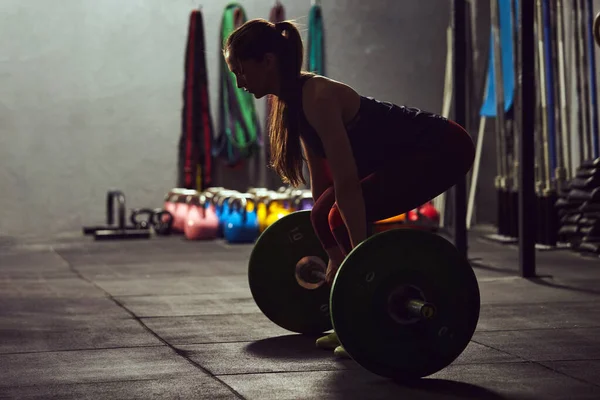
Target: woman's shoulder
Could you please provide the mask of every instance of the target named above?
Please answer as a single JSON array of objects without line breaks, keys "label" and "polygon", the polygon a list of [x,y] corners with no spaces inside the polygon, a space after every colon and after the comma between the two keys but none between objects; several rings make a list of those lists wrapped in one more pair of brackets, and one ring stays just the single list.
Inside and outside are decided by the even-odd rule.
[{"label": "woman's shoulder", "polygon": [[352,103],[357,101],[361,96],[350,86],[344,83],[324,76],[314,74],[309,76],[305,76],[302,91],[302,95],[303,103],[318,103],[322,101],[331,101],[346,104],[350,101]]},{"label": "woman's shoulder", "polygon": [[304,112],[309,121],[315,118],[335,117],[335,115],[340,115],[344,122],[352,120],[356,115],[360,109],[362,98],[352,87],[342,82],[318,75],[314,75],[305,81],[302,93],[302,101]]},{"label": "woman's shoulder", "polygon": [[311,96],[325,95],[351,91],[356,92],[352,87],[342,82],[320,75],[307,73],[302,76],[303,86],[303,94],[313,95]]}]

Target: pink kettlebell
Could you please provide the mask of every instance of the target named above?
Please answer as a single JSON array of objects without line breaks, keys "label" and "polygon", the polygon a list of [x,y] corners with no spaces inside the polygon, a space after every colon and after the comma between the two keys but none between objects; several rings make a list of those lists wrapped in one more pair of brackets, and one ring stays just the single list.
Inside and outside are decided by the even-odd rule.
[{"label": "pink kettlebell", "polygon": [[204,197],[204,206],[206,215],[205,219],[207,224],[212,227],[214,226],[215,229],[218,229],[219,222],[218,217],[216,212],[216,208],[213,201],[214,195],[215,194],[208,192],[203,193]]},{"label": "pink kettlebell", "polygon": [[218,228],[218,221],[214,212],[211,217],[211,212],[206,207],[207,200],[205,195],[201,194],[196,196],[191,197],[188,202],[188,213],[186,218],[186,222],[184,226],[184,231],[185,237],[189,240],[211,240],[217,238]]},{"label": "pink kettlebell", "polygon": [[173,213],[173,222],[172,229],[174,232],[183,233],[187,217],[189,206],[188,202],[191,197],[197,195],[199,191],[193,190],[186,190],[181,193],[178,196],[175,209]]},{"label": "pink kettlebell", "polygon": [[170,190],[168,194],[165,197],[163,207],[164,209],[173,215],[174,215],[176,207],[177,204],[176,204],[178,197],[181,192],[185,190],[186,189],[177,188],[173,188],[175,189]]}]

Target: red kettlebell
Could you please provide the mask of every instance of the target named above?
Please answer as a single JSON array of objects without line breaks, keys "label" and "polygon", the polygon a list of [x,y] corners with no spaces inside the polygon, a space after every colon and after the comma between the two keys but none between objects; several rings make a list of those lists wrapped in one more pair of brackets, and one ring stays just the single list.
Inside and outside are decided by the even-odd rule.
[{"label": "red kettlebell", "polygon": [[431,221],[437,224],[439,223],[440,216],[439,213],[436,208],[435,208],[431,202],[428,202],[419,208],[419,213]]},{"label": "red kettlebell", "polygon": [[209,240],[217,238],[218,228],[218,221],[215,216],[217,215],[211,216],[211,212],[206,209],[207,200],[205,195],[200,194],[198,195],[191,196],[187,199],[188,207],[188,212],[186,217],[186,221],[184,225],[184,231],[185,237],[189,240]]},{"label": "red kettlebell", "polygon": [[418,209],[412,209],[414,210],[410,210],[407,214],[407,220],[410,222],[415,222],[419,221],[419,218]]}]

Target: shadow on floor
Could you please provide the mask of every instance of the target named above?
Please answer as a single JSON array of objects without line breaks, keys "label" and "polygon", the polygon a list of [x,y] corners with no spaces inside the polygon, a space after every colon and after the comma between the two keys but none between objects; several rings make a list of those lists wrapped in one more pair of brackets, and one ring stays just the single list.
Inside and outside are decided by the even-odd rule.
[{"label": "shadow on floor", "polygon": [[[458,398],[494,400],[527,400],[522,397],[508,397],[478,386],[466,383],[441,379],[432,379],[426,378],[409,382],[396,382],[370,373],[351,360],[343,360],[337,359],[339,367],[335,372],[331,371],[326,382],[328,389],[328,398],[341,399],[364,399],[366,394],[371,399],[390,399],[394,398],[419,399],[454,399]],[[258,357],[265,358],[298,360],[300,362],[311,359],[331,359],[331,352],[315,348],[314,341],[319,336],[292,334],[259,340],[251,343],[246,347],[247,351]]]},{"label": "shadow on floor", "polygon": [[549,281],[544,277],[540,276],[535,278],[527,278],[527,280],[531,282],[539,285],[558,289],[562,289],[576,292],[583,293],[591,294],[600,296],[600,290],[589,289],[587,288],[577,287],[570,285],[561,284]]},{"label": "shadow on floor", "polygon": [[251,343],[245,348],[248,352],[258,357],[263,358],[302,360],[320,358],[332,358],[332,351],[315,348],[315,341],[320,335],[310,335],[292,334],[290,335],[278,336],[260,340]]},{"label": "shadow on floor", "polygon": [[518,270],[511,268],[504,268],[496,267],[485,264],[481,258],[473,258],[468,260],[469,261],[473,269],[478,269],[495,272],[506,273],[510,275],[518,276]]},{"label": "shadow on floor", "polygon": [[[372,374],[366,371],[340,371],[332,376],[329,385],[337,395],[331,398],[341,399],[363,399],[365,395],[364,389],[348,393],[349,381],[354,380],[364,382],[363,386],[372,394],[368,398],[379,399],[410,399],[414,400],[425,399],[434,399],[438,400],[449,399],[473,399],[496,400],[534,400],[519,396],[507,396],[479,386],[467,383],[442,379],[426,378],[410,382],[398,382],[378,377],[372,378]],[[364,378],[357,377],[357,373],[368,375]]]},{"label": "shadow on floor", "polygon": [[[537,277],[531,278],[522,278],[539,285],[553,288],[567,290],[576,292],[596,295],[600,295],[600,290],[591,289],[582,287],[576,287],[576,286],[553,282],[552,279],[555,278],[551,275],[538,275]],[[515,277],[519,277],[519,272],[513,269],[496,267],[483,264],[474,259],[470,261],[473,269],[478,269],[497,272],[507,273]]]}]

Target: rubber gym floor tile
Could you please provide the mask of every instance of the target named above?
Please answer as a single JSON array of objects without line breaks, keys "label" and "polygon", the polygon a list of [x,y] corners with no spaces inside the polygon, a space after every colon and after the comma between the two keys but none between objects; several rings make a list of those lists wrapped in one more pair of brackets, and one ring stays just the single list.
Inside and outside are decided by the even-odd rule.
[{"label": "rubber gym floor tile", "polygon": [[10,398],[21,398],[45,400],[50,398],[71,399],[75,400],[88,399],[185,399],[228,400],[239,399],[227,386],[208,376],[198,374],[169,379],[152,379],[76,384],[69,384],[13,387],[3,388],[3,396]]},{"label": "rubber gym floor tile", "polygon": [[195,345],[176,346],[188,357],[215,375],[232,374],[267,373],[294,371],[321,371],[354,368],[360,367],[351,360],[335,358],[332,350],[319,349],[315,347],[315,337],[311,337],[294,334],[290,334],[251,342],[219,343]]},{"label": "rubber gym floor tile", "polygon": [[522,358],[526,360],[537,361],[593,360],[600,360],[600,346],[598,346],[598,337],[600,337],[600,328],[579,328],[577,329],[558,329],[490,332],[476,332],[474,336],[473,341],[508,353]]},{"label": "rubber gym floor tile", "polygon": [[524,362],[522,363],[508,363],[461,365],[451,366],[431,376],[430,378],[451,381],[460,381],[474,386],[481,387],[498,394],[507,399],[589,399],[600,398],[600,388],[553,371],[537,363]]},{"label": "rubber gym floor tile", "polygon": [[145,274],[138,277],[132,277],[117,279],[94,279],[94,283],[113,296],[123,296],[178,295],[212,293],[233,292],[250,293],[247,274],[239,275],[213,276],[200,276],[153,277]]},{"label": "rubber gym floor tile", "polygon": [[170,251],[154,253],[144,253],[126,252],[124,253],[114,252],[95,254],[73,255],[61,254],[67,262],[74,266],[89,265],[142,265],[151,264],[168,266],[173,263],[193,263],[200,264],[217,260],[223,262],[231,262],[243,264],[247,267],[247,256],[234,253],[226,254],[204,254],[200,252],[192,254]]},{"label": "rubber gym floor tile", "polygon": [[514,275],[514,273],[510,272],[506,272],[490,270],[478,268],[474,266],[473,270],[475,274],[478,281],[482,281],[501,278]]},{"label": "rubber gym floor tile", "polygon": [[575,303],[529,304],[486,304],[481,309],[479,321],[477,328],[477,332],[507,330],[546,329],[568,328],[600,327],[600,302],[591,302],[587,301]]},{"label": "rubber gym floor tile", "polygon": [[193,276],[201,277],[231,275],[247,275],[247,265],[239,261],[201,260],[195,261],[189,256],[189,260],[168,262],[160,261],[127,264],[123,263],[111,263],[78,265],[73,268],[83,276],[92,281],[99,280],[112,280],[129,279],[150,278],[175,278],[180,277],[185,278]]},{"label": "rubber gym floor tile", "polygon": [[22,317],[10,317],[0,316],[0,354],[13,353],[40,352],[65,350],[92,349],[147,346],[160,346],[165,345],[137,321],[133,319],[120,319],[96,317],[63,318],[59,319],[42,315],[36,318]]},{"label": "rubber gym floor tile", "polygon": [[202,316],[145,318],[141,319],[145,325],[168,343],[172,345],[184,345],[195,344],[251,341],[264,339],[291,334],[291,332],[279,327],[261,313],[247,314],[206,315]]},{"label": "rubber gym floor tile", "polygon": [[220,293],[204,294],[181,296],[133,296],[117,297],[118,301],[140,318],[147,317],[182,316],[203,315],[240,314],[256,313],[261,312],[249,293],[227,293]]},{"label": "rubber gym floor tile", "polygon": [[74,277],[74,274],[67,263],[55,253],[51,252],[45,252],[42,254],[21,254],[14,256],[0,256],[0,281],[15,279],[62,279]]},{"label": "rubber gym floor tile", "polygon": [[512,355],[474,342],[470,342],[463,352],[451,365],[468,364],[473,364],[486,363],[484,364],[507,362],[520,362],[522,360]]},{"label": "rubber gym floor tile", "polygon": [[111,245],[107,246],[100,244],[96,247],[82,248],[56,249],[57,253],[70,263],[75,265],[88,264],[135,264],[153,262],[171,262],[196,260],[199,262],[203,260],[246,261],[246,263],[251,250],[250,246],[228,248],[221,245],[217,242],[188,242],[179,245],[159,246],[132,246],[128,247]]},{"label": "rubber gym floor tile", "polygon": [[25,269],[43,269],[47,271],[68,271],[68,264],[60,255],[53,251],[49,250],[42,251],[31,251],[0,253],[0,271],[19,271]]},{"label": "rubber gym floor tile", "polygon": [[[249,342],[201,344],[197,345],[180,345],[176,347],[185,351],[186,355],[216,375],[244,374],[323,370],[342,369],[357,369],[361,367],[352,360],[335,358],[332,350],[319,349],[314,346],[317,336],[299,335],[290,333]],[[460,357],[454,363],[459,364],[466,364],[508,362],[522,361],[515,357],[479,344],[470,344]]]},{"label": "rubber gym floor tile", "polygon": [[580,288],[574,285],[563,282],[557,279],[542,279],[530,280],[517,277],[509,277],[490,280],[480,281],[479,284],[482,304],[521,304],[544,303],[583,302],[584,301],[598,301],[600,298],[600,293]]},{"label": "rubber gym floor tile", "polygon": [[172,350],[165,346],[159,347],[107,349],[101,350],[71,351],[0,355],[0,394],[5,387],[26,386],[118,381],[145,380],[175,378],[190,375],[197,377],[203,376],[202,372]]},{"label": "rubber gym floor tile", "polygon": [[44,277],[33,278],[29,277],[25,278],[16,277],[12,278],[0,278],[0,299],[28,298],[45,298],[49,297],[56,298],[104,297],[106,295],[100,289],[71,273],[71,277],[67,278],[42,278]]},{"label": "rubber gym floor tile", "polygon": [[131,315],[116,305],[114,301],[104,297],[82,297],[78,298],[72,297],[57,298],[51,297],[8,297],[0,296],[0,305],[1,315],[5,317],[10,316],[20,316],[34,319],[42,317],[61,318],[73,318],[79,316],[85,316],[86,318],[99,317],[127,318]]},{"label": "rubber gym floor tile", "polygon": [[48,267],[44,264],[34,267],[5,268],[0,264],[0,282],[8,281],[18,279],[42,280],[63,279],[68,279],[76,276],[73,271],[66,267]]},{"label": "rubber gym floor tile", "polygon": [[551,361],[541,362],[541,364],[546,366],[551,369],[572,377],[588,382],[597,386],[600,386],[600,360],[582,360],[580,361]]},{"label": "rubber gym floor tile", "polygon": [[597,399],[600,395],[600,388],[576,380],[549,370],[539,365],[528,363],[501,363],[497,364],[480,364],[451,366],[429,377],[410,384],[399,384],[361,369],[348,370],[228,375],[218,377],[248,400],[288,399],[342,399],[346,400],[363,399],[376,400],[399,399],[472,399],[499,400],[578,399]]},{"label": "rubber gym floor tile", "polygon": [[[549,275],[557,277],[562,277],[569,276],[575,279],[588,279],[594,277],[600,280],[600,269],[597,268],[598,264],[598,258],[590,257],[582,257],[572,251],[566,250],[536,251],[536,273],[539,275]],[[515,245],[500,245],[495,243],[491,243],[478,237],[479,233],[471,233],[469,241],[469,257],[475,269],[485,269],[491,271],[500,271],[515,275],[519,275],[519,262],[518,247]]]}]

